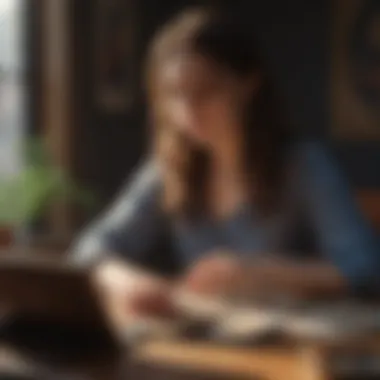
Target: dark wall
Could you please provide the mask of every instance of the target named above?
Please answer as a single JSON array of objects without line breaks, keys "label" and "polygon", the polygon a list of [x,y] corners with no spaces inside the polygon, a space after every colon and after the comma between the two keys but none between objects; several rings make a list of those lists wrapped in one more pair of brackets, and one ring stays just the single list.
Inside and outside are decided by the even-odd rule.
[{"label": "dark wall", "polygon": [[[330,79],[330,49],[332,30],[332,2],[328,0],[316,0],[308,1],[298,0],[280,1],[276,0],[250,1],[246,0],[244,5],[266,49],[278,83],[284,92],[293,121],[308,133],[329,139],[330,123],[329,85]],[[376,142],[333,142],[332,144],[348,177],[354,186],[367,188],[380,187],[380,144]]]},{"label": "dark wall", "polygon": [[75,9],[73,16],[75,32],[74,44],[75,48],[75,76],[76,88],[74,101],[76,112],[76,142],[74,147],[76,166],[76,176],[83,182],[95,190],[99,196],[102,204],[108,200],[117,190],[123,180],[133,169],[139,161],[145,150],[148,132],[142,84],[142,69],[147,45],[155,31],[160,25],[186,5],[199,3],[191,0],[165,0],[165,2],[154,0],[136,1],[136,13],[134,18],[136,25],[136,35],[134,55],[135,59],[134,66],[135,71],[134,76],[138,78],[137,89],[132,106],[124,112],[113,114],[105,112],[96,106],[95,99],[93,54],[94,38],[94,2],[90,0],[74,1]]},{"label": "dark wall", "polygon": [[[269,63],[280,90],[284,94],[291,117],[298,126],[309,133],[324,137],[328,136],[329,126],[329,40],[331,20],[329,0],[314,0],[310,1],[298,0],[273,0],[259,1],[247,0],[230,2],[235,7],[242,7],[251,20],[267,52]],[[147,132],[145,124],[145,109],[142,94],[137,93],[135,103],[129,112],[119,115],[109,115],[96,108],[93,101],[93,74],[91,48],[93,44],[93,2],[89,0],[82,0],[77,3],[75,15],[76,39],[77,94],[75,100],[78,122],[78,146],[76,147],[79,176],[96,188],[104,201],[110,198],[123,180],[136,164],[144,151]],[[141,66],[147,43],[158,26],[174,13],[187,4],[197,2],[186,0],[139,0],[137,4],[136,20],[138,27],[138,34],[136,38],[136,75],[141,75]],[[336,147],[349,176],[357,186],[380,186],[380,176],[375,165],[380,162],[380,149],[376,144],[354,145],[338,144]]]}]

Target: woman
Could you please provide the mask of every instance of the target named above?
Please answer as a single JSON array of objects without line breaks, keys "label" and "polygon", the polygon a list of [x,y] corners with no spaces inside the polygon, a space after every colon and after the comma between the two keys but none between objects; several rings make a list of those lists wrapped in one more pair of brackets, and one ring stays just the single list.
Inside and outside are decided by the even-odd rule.
[{"label": "woman", "polygon": [[[152,117],[152,154],[110,210],[84,233],[74,251],[75,258],[87,264],[93,264],[97,282],[106,292],[107,298],[130,312],[160,313],[165,305],[170,309],[169,297],[174,287],[173,282],[144,268],[147,253],[164,233],[169,231],[178,260],[186,270],[175,282],[196,292],[222,295],[226,292],[257,291],[322,292],[377,291],[378,253],[373,237],[355,207],[346,183],[326,149],[317,142],[295,140],[282,120],[266,72],[253,39],[237,21],[225,15],[199,10],[184,14],[165,27],[153,42],[148,62],[148,91]],[[301,243],[309,230],[316,244],[312,247],[302,249]],[[166,250],[156,253],[164,261]]]}]

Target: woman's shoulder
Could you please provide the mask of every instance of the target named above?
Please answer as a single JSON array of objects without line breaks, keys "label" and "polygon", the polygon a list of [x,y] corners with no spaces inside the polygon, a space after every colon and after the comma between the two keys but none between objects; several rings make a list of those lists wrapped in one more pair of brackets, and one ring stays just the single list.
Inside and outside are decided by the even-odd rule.
[{"label": "woman's shoulder", "polygon": [[290,166],[294,166],[299,168],[310,169],[314,167],[321,167],[330,166],[335,160],[333,150],[328,142],[315,138],[302,138],[292,143],[290,150],[289,159]]},{"label": "woman's shoulder", "polygon": [[301,188],[305,186],[326,186],[326,183],[337,183],[342,182],[342,178],[343,171],[335,155],[334,150],[329,143],[319,139],[313,138],[304,138],[293,143],[288,156],[287,173],[287,179],[292,187]]},{"label": "woman's shoulder", "polygon": [[292,143],[291,150],[293,156],[299,159],[303,159],[317,157],[328,154],[331,150],[331,148],[327,142],[319,138],[307,137],[299,138]]},{"label": "woman's shoulder", "polygon": [[139,198],[144,197],[148,197],[156,195],[161,186],[161,179],[160,170],[158,164],[152,159],[145,159],[137,165],[133,171],[128,175],[127,175],[123,185],[120,190],[121,194],[127,195],[127,193],[129,197],[135,197]]},{"label": "woman's shoulder", "polygon": [[135,168],[127,178],[127,182],[137,182],[143,185],[152,185],[160,183],[160,171],[159,166],[155,160],[149,158],[144,160],[137,164]]}]

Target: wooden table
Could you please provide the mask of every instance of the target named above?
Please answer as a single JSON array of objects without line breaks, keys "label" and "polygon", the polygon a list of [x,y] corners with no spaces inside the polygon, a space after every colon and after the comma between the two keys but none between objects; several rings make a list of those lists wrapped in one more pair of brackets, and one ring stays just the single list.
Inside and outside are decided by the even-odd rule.
[{"label": "wooden table", "polygon": [[205,372],[222,373],[233,378],[261,378],[271,380],[291,379],[296,380],[324,380],[329,378],[319,351],[313,347],[282,348],[278,347],[249,349],[239,348],[234,349],[223,347],[199,345],[173,344],[152,342],[141,346],[135,353],[135,360],[147,363],[156,363],[160,365],[174,365],[191,369],[196,368]]},{"label": "wooden table", "polygon": [[[360,342],[355,347],[347,345],[327,346],[312,344],[301,344],[289,346],[271,346],[251,348],[223,347],[211,343],[155,341],[142,342],[135,345],[127,354],[127,350],[111,355],[102,354],[73,361],[52,362],[40,359],[36,356],[23,354],[16,348],[2,346],[0,353],[0,368],[14,374],[38,380],[59,378],[61,380],[88,380],[155,379],[210,379],[238,380],[260,378],[271,380],[326,380],[334,378],[332,374],[331,361],[335,354],[349,354],[353,349],[373,353],[378,359],[380,355],[380,340],[375,339],[371,342]],[[349,355],[346,359],[348,364],[352,364]]]},{"label": "wooden table", "polygon": [[2,373],[10,374],[18,380],[28,379],[35,380],[42,380],[46,379],[53,380],[57,378],[61,380],[81,379],[107,380],[120,379],[120,370],[122,362],[122,355],[118,356],[99,355],[89,358],[72,361],[65,361],[59,362],[41,358],[33,354],[29,355],[13,347],[3,346],[0,352],[0,380]]},{"label": "wooden table", "polygon": [[[212,344],[197,343],[153,341],[142,343],[132,351],[132,358],[134,362],[154,364],[163,367],[167,366],[200,370],[204,373],[222,373],[234,379],[239,378],[261,378],[269,380],[325,380],[339,378],[372,378],[380,379],[380,337],[372,337],[372,338],[359,341],[336,342],[327,344],[306,342],[296,344],[272,345],[257,347],[238,348],[217,346]],[[362,362],[364,357],[367,362]]]},{"label": "wooden table", "polygon": [[[204,370],[201,368],[193,368],[178,366],[175,362],[172,366],[164,363],[147,362],[143,360],[130,360],[126,354],[121,354],[117,357],[112,357],[104,358],[99,357],[73,364],[60,365],[27,359],[15,351],[8,348],[2,350],[0,354],[0,366],[1,370],[8,374],[14,375],[14,380],[53,380],[57,379],[62,380],[123,380],[127,379],[136,380],[214,380],[248,380],[252,377],[245,375],[233,376],[229,373],[224,373],[218,370]],[[2,379],[1,374],[0,370],[0,379]]]}]

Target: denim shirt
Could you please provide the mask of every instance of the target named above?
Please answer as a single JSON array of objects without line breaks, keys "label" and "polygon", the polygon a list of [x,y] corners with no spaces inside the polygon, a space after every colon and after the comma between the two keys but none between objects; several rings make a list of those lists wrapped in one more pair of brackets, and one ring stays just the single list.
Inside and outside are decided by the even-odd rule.
[{"label": "denim shirt", "polygon": [[[168,217],[161,208],[160,197],[161,182],[159,169],[154,163],[146,162],[127,183],[112,206],[83,232],[74,246],[72,252],[75,260],[85,265],[103,259],[105,255],[116,254],[132,262],[141,263],[146,262],[148,252],[153,249],[156,243],[165,233],[169,232],[176,257],[185,267],[212,250],[226,249],[244,258],[248,257],[253,259],[266,254],[308,258],[317,254],[332,263],[345,277],[355,290],[380,290],[377,278],[380,274],[380,251],[375,237],[368,224],[359,211],[351,193],[350,188],[333,157],[322,143],[315,141],[303,141],[294,145],[288,163],[287,177],[281,190],[282,200],[280,210],[268,218],[261,217],[251,205],[242,205],[227,220],[215,221],[206,216],[194,224],[186,225]],[[157,252],[164,261],[165,251]]]}]

